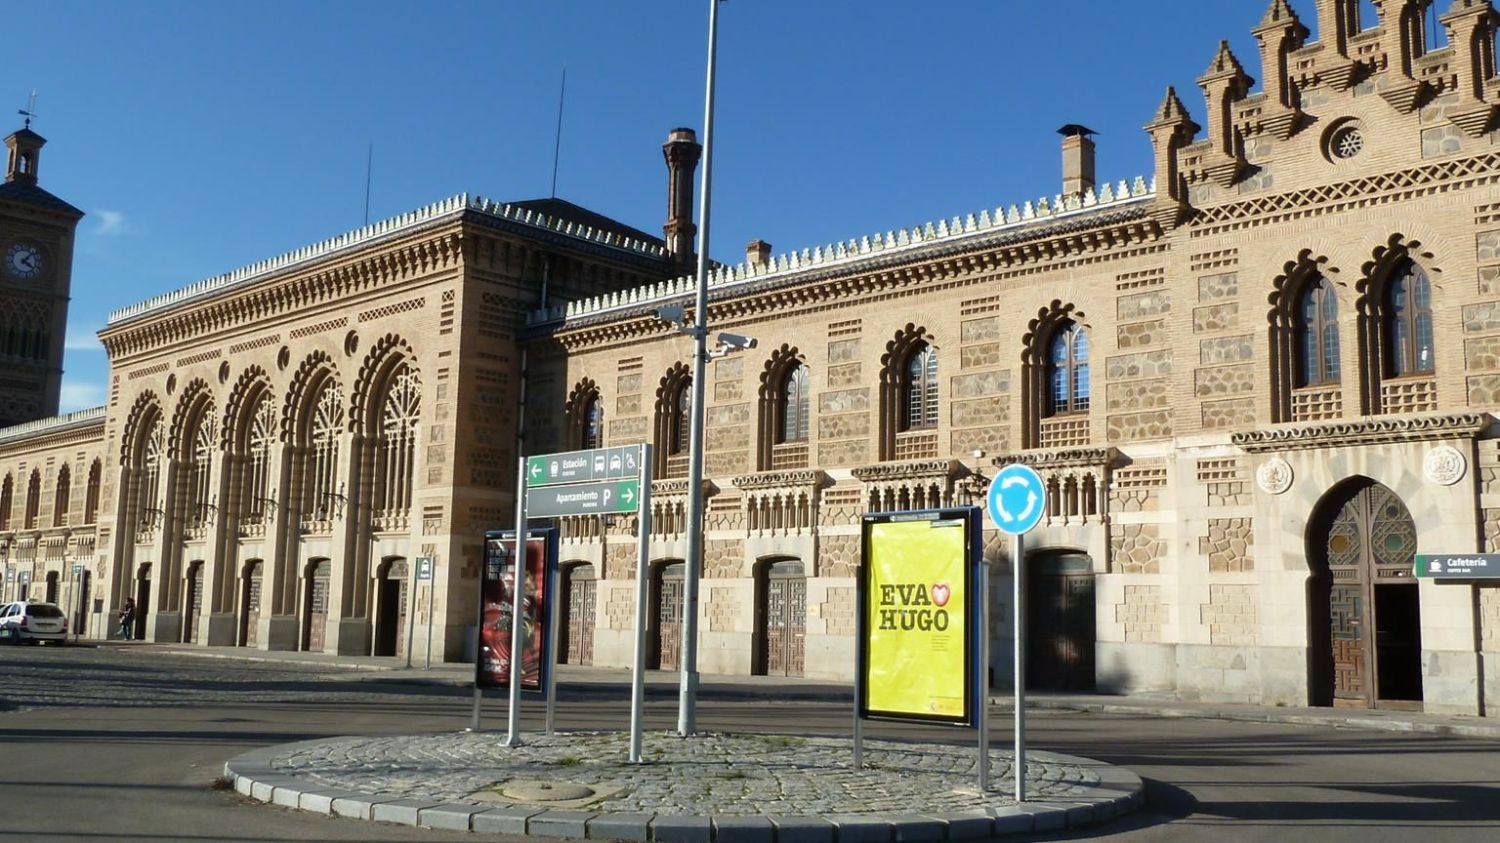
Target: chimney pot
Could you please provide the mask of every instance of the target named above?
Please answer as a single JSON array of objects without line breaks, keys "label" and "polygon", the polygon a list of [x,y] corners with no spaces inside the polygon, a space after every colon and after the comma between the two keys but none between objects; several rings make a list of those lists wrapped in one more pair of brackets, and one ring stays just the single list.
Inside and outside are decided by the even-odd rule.
[{"label": "chimney pot", "polygon": [[1079,124],[1067,124],[1058,130],[1062,136],[1063,182],[1062,192],[1066,195],[1081,195],[1093,189],[1096,184],[1095,157],[1095,144],[1091,137],[1096,132]]},{"label": "chimney pot", "polygon": [[746,249],[746,260],[749,265],[764,265],[768,263],[772,252],[772,245],[763,240],[757,239],[747,244]]}]

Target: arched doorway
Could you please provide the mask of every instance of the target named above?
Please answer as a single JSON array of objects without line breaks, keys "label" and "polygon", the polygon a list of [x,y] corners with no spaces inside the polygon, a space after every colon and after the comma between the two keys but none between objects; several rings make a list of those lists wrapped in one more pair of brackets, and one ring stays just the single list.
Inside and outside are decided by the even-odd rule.
[{"label": "arched doorway", "polygon": [[398,656],[404,653],[405,640],[404,633],[407,604],[407,561],[400,557],[393,557],[386,560],[379,573],[377,589],[377,613],[373,656]]},{"label": "arched doorway", "polygon": [[324,645],[326,625],[329,582],[331,571],[331,562],[327,559],[314,559],[307,564],[305,574],[302,647],[305,651],[322,652]]},{"label": "arched doorway", "polygon": [[1307,534],[1307,550],[1311,573],[1309,584],[1309,703],[1320,706],[1420,708],[1422,696],[1420,618],[1418,587],[1412,571],[1417,542],[1416,526],[1405,504],[1389,488],[1363,477],[1335,487],[1314,510]]},{"label": "arched doorway", "polygon": [[1087,554],[1067,551],[1049,551],[1028,556],[1026,617],[1027,637],[1026,685],[1028,689],[1044,691],[1089,691],[1095,688],[1096,610],[1092,559]]},{"label": "arched doorway", "polygon": [[678,670],[681,664],[684,564],[680,561],[657,564],[652,573],[653,634],[649,637],[652,643],[648,667],[663,670]]},{"label": "arched doorway", "polygon": [[569,565],[563,570],[562,579],[563,599],[561,603],[564,613],[558,663],[581,665],[593,665],[593,645],[596,616],[597,583],[594,565],[587,563]]},{"label": "arched doorway", "polygon": [[263,563],[261,559],[247,560],[244,566],[241,607],[241,621],[240,640],[245,647],[255,647],[258,642],[258,623],[260,618],[262,597]]},{"label": "arched doorway", "polygon": [[46,597],[45,602],[56,605],[58,603],[59,585],[59,574],[55,571],[49,571],[46,575]]},{"label": "arched doorway", "polygon": [[142,563],[138,568],[136,589],[135,612],[133,620],[134,628],[131,632],[132,639],[141,640],[145,637],[146,624],[150,609],[152,563]]},{"label": "arched doorway", "polygon": [[189,564],[187,576],[187,602],[184,612],[184,640],[188,643],[198,643],[199,621],[203,598],[203,563],[200,559]]},{"label": "arched doorway", "polygon": [[804,565],[799,558],[783,558],[762,561],[756,568],[756,607],[754,648],[752,654],[752,670],[753,674],[799,677],[804,675],[806,629],[806,581]]}]

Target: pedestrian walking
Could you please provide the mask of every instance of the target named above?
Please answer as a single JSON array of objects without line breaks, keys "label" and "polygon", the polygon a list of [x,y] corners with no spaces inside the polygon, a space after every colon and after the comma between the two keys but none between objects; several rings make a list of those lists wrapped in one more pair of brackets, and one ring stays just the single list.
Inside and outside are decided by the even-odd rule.
[{"label": "pedestrian walking", "polygon": [[135,606],[133,598],[127,597],[119,612],[119,633],[122,640],[130,640],[132,637],[132,629],[135,612]]}]

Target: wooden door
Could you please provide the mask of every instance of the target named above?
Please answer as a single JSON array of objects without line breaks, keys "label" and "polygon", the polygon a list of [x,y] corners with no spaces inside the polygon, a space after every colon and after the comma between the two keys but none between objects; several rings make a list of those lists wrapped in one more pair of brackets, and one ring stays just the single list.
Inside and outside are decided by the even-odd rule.
[{"label": "wooden door", "polygon": [[783,560],[769,565],[765,571],[763,585],[764,603],[762,607],[765,662],[764,674],[797,677],[804,676],[806,627],[806,581],[801,560]]},{"label": "wooden door", "polygon": [[1084,554],[1066,553],[1034,557],[1028,570],[1026,620],[1028,634],[1026,686],[1030,689],[1052,691],[1091,691],[1095,684],[1095,598],[1091,558]]},{"label": "wooden door", "polygon": [[249,562],[244,585],[245,593],[244,597],[243,622],[244,630],[243,635],[244,647],[255,647],[258,642],[258,623],[260,614],[262,594],[262,562]]},{"label": "wooden door", "polygon": [[1319,668],[1326,675],[1311,677],[1316,703],[1347,707],[1417,707],[1421,701],[1420,624],[1412,567],[1416,546],[1416,528],[1405,505],[1391,490],[1377,483],[1363,482],[1338,489],[1326,505],[1332,516],[1321,521],[1322,539],[1313,542],[1314,596],[1328,601],[1319,616],[1317,606],[1312,609],[1313,619],[1326,618],[1326,636],[1314,631],[1310,638],[1313,647],[1326,647],[1328,655]]},{"label": "wooden door", "polygon": [[198,643],[199,618],[203,597],[203,562],[191,563],[189,569],[188,595],[185,624],[186,628],[186,639],[188,643]]},{"label": "wooden door", "polygon": [[656,612],[657,624],[655,668],[663,670],[678,670],[681,665],[683,598],[683,563],[674,563],[659,569]]},{"label": "wooden door", "polygon": [[309,578],[305,620],[304,648],[309,652],[322,652],[325,640],[329,583],[331,568],[331,561],[324,559],[314,564],[311,569]]},{"label": "wooden door", "polygon": [[597,590],[594,569],[591,564],[575,565],[568,571],[567,594],[565,604],[566,617],[565,630],[559,662],[578,665],[592,665]]}]

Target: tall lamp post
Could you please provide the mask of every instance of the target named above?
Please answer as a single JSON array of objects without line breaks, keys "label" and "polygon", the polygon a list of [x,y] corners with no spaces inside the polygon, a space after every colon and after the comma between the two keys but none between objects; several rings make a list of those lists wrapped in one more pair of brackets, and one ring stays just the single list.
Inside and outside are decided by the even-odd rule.
[{"label": "tall lamp post", "polygon": [[683,736],[696,734],[697,656],[697,596],[702,553],[703,495],[702,489],[705,382],[707,359],[707,316],[711,187],[718,0],[709,0],[709,22],[700,208],[698,227],[699,237],[696,267],[696,290],[694,324],[690,332],[694,339],[689,466],[688,536],[683,593],[683,634],[678,731]]}]

